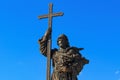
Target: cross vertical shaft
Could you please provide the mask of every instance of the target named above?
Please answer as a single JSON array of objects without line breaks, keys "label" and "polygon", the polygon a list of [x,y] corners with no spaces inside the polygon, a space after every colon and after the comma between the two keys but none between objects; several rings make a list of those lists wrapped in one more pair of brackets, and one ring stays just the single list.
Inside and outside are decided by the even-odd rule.
[{"label": "cross vertical shaft", "polygon": [[[51,49],[52,45],[51,47],[52,41],[51,37],[52,39],[52,34],[50,34],[47,44],[47,80],[51,80],[50,79],[51,74],[50,76],[51,71],[50,73],[51,69],[50,71],[51,67]],[[40,16],[38,16],[39,19],[48,18],[48,27],[51,28],[52,31],[52,19],[53,17],[62,16],[64,14],[62,12],[56,13],[54,13],[54,15],[52,10],[53,4],[51,2],[49,5],[49,14],[44,15]]]},{"label": "cross vertical shaft", "polygon": [[51,4],[49,4],[49,23],[48,25],[51,29],[52,27],[52,9],[53,5]]},{"label": "cross vertical shaft", "polygon": [[[51,71],[50,68],[51,70],[51,49],[52,39],[51,41],[52,35],[50,33],[49,39],[47,45],[48,43],[47,48],[47,80],[50,80],[50,76],[52,75],[50,75]],[[49,16],[48,27],[52,29],[52,9],[53,5],[51,4],[49,4],[49,14],[48,18]]]}]

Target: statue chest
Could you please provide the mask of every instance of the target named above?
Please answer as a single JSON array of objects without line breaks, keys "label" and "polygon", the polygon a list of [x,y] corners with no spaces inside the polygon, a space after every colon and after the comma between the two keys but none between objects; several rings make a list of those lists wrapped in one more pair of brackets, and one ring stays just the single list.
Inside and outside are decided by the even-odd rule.
[{"label": "statue chest", "polygon": [[53,59],[55,63],[61,62],[63,60],[63,56],[67,55],[66,54],[65,52],[56,51],[53,56]]},{"label": "statue chest", "polygon": [[72,63],[74,58],[73,59],[73,55],[71,55],[67,52],[63,52],[57,51],[56,52],[53,56],[53,61],[55,65],[60,66],[64,66],[69,64],[70,63],[71,64]]}]

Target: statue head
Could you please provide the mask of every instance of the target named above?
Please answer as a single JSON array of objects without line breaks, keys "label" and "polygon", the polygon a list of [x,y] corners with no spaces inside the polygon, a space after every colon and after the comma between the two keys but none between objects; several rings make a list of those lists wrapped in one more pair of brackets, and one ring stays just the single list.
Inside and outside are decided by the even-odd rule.
[{"label": "statue head", "polygon": [[69,47],[69,42],[67,36],[65,34],[61,34],[58,38],[57,41],[57,45],[62,48],[66,48]]}]

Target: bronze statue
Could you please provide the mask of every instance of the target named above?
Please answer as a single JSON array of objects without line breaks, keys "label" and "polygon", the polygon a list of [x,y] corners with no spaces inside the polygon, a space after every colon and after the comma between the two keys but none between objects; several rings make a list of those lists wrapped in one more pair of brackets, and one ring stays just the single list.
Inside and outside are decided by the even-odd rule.
[{"label": "bronze statue", "polygon": [[[84,65],[89,63],[89,61],[83,57],[82,56],[79,51],[82,50],[83,50],[83,48],[71,47],[70,47],[68,39],[66,35],[63,34],[59,36],[57,42],[57,43],[60,48],[59,49],[55,49],[57,48],[51,50],[51,55],[53,66],[52,64],[54,71],[53,69],[52,80],[77,80],[77,76],[81,71],[82,70]],[[49,28],[43,37],[39,40],[40,46],[40,50],[43,55],[47,57],[47,44],[49,37],[51,33],[51,28]]]},{"label": "bronze statue", "polygon": [[57,43],[59,47],[59,49],[51,49],[51,41],[52,25],[52,17],[55,16],[59,16],[63,15],[63,13],[53,14],[52,13],[52,4],[50,4],[50,6],[49,10],[50,10],[48,15],[39,16],[39,18],[49,18],[49,27],[45,34],[44,35],[40,40],[39,38],[40,49],[41,53],[45,56],[47,57],[47,80],[50,80],[50,61],[51,63],[50,59],[52,59],[53,72],[52,75],[51,80],[78,80],[77,77],[77,76],[81,71],[82,70],[84,65],[90,63],[88,62],[90,61],[85,58],[80,54],[80,50],[83,50],[83,48],[71,47],[69,43],[69,41],[66,35],[64,34],[60,35],[58,38]]}]

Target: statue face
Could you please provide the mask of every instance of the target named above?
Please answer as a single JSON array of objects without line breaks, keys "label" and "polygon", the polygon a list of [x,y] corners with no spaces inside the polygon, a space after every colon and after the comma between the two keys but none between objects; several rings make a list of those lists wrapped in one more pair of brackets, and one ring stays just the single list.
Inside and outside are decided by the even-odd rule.
[{"label": "statue face", "polygon": [[68,39],[66,35],[63,34],[59,36],[57,40],[57,43],[59,47],[64,49],[70,46],[69,45]]},{"label": "statue face", "polygon": [[66,40],[61,38],[61,39],[58,40],[58,43],[59,47],[64,48],[66,48],[67,42],[66,44]]}]

